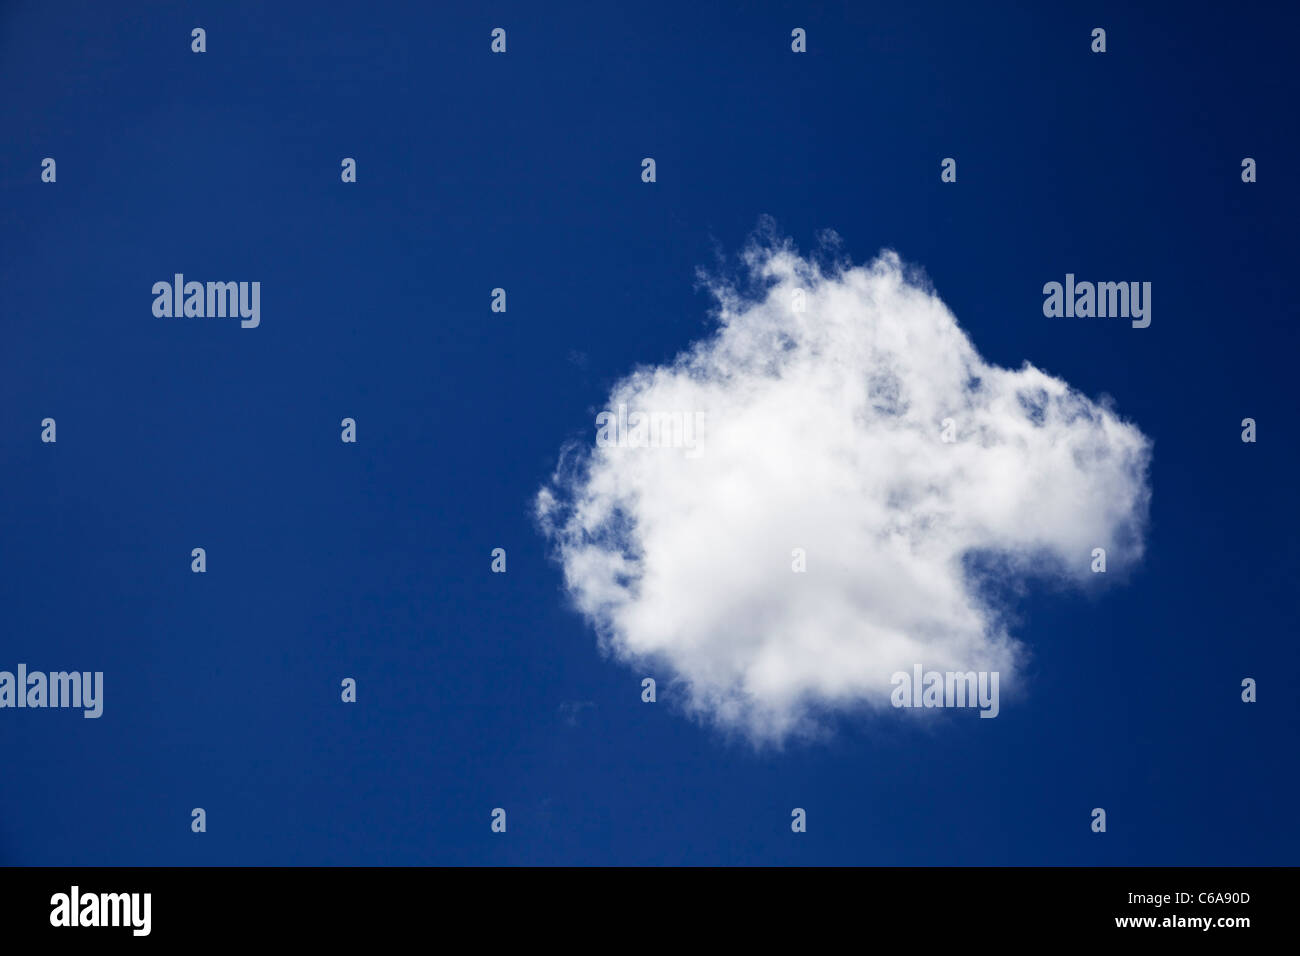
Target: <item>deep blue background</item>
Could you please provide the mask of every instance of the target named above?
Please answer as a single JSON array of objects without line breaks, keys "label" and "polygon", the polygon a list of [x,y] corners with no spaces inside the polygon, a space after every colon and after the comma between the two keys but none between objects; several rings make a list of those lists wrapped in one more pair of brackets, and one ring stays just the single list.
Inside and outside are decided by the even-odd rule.
[{"label": "deep blue background", "polygon": [[[1130,4],[821,4],[262,3],[208,2],[0,4],[0,668],[104,670],[105,716],[62,711],[0,711],[0,862],[13,864],[490,863],[1256,864],[1297,862],[1296,427],[1296,15],[1269,1],[1131,11]],[[1149,556],[1133,576],[1087,596],[1030,587],[1014,631],[1032,650],[1023,695],[991,722],[962,711],[927,730],[910,721],[846,719],[829,742],[756,753],[639,696],[641,674],[600,657],[594,635],[568,607],[529,510],[565,439],[586,438],[613,382],[639,362],[664,361],[707,331],[709,302],[694,273],[739,249],[764,213],[805,248],[831,227],[857,262],[888,246],[925,269],[986,360],[1013,367],[1028,359],[1094,397],[1105,393],[1155,441]],[[1153,324],[1043,318],[1041,286],[1065,275],[1153,282]],[[198,280],[261,280],[263,324],[153,318],[151,285],[177,272]],[[506,56],[488,52],[494,26],[510,31]],[[339,702],[342,677],[359,679],[359,703]],[[358,184],[339,182],[341,157],[358,159]],[[1107,28],[1109,53],[1088,52],[1092,27]],[[942,157],[958,158],[958,184],[939,182]],[[342,417],[358,420],[359,444],[339,442]],[[1259,183],[1240,182],[1241,157],[1258,159]],[[43,417],[58,419],[58,445],[39,442]],[[1259,703],[1239,701],[1243,676],[1259,680]],[[789,832],[793,806],[809,810],[809,832]],[[496,546],[509,549],[508,574],[488,572]],[[509,833],[489,833],[495,806],[509,810]],[[1092,807],[1108,809],[1107,834],[1089,832]],[[789,52],[794,26],[808,29],[808,54]],[[640,182],[641,157],[656,157],[659,182]],[[42,157],[58,160],[58,183],[39,182]],[[208,574],[189,572],[194,546],[207,548]],[[508,289],[508,313],[488,310],[493,287]],[[1259,420],[1258,444],[1239,441],[1245,416]],[[192,27],[207,29],[208,53],[190,53]],[[190,832],[190,809],[207,809],[208,833]]]}]

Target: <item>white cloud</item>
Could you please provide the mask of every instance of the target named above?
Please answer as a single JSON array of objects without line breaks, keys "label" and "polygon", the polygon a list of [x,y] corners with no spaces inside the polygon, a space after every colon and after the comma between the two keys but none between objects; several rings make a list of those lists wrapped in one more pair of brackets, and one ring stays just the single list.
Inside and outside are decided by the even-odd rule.
[{"label": "white cloud", "polygon": [[[868,266],[828,265],[799,256],[789,244],[768,239],[750,246],[744,261],[758,292],[746,295],[716,279],[707,283],[719,302],[717,331],[666,366],[640,368],[615,386],[607,408],[705,414],[698,454],[660,447],[596,447],[596,441],[566,448],[554,478],[537,496],[537,514],[556,550],[572,600],[618,658],[673,675],[688,711],[760,743],[821,730],[825,712],[856,706],[889,707],[890,676],[898,670],[997,670],[1010,687],[1024,651],[970,569],[969,558],[993,559],[1000,576],[1043,575],[1086,582],[1094,546],[1107,548],[1109,573],[1141,557],[1150,443],[1137,428],[1030,364],[1014,372],[984,363],[943,302],[888,251]],[[791,572],[794,548],[807,551],[807,573]],[[957,442],[940,440],[946,418],[955,421]],[[792,309],[793,291],[806,289],[806,312]]]}]

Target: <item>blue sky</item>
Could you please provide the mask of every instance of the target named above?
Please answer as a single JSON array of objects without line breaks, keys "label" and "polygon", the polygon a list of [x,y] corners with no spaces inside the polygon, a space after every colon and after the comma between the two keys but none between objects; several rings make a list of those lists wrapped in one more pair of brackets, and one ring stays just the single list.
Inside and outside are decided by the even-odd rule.
[{"label": "blue sky", "polygon": [[[1027,13],[1020,5],[659,4],[631,11],[592,5],[149,3],[129,17],[108,4],[6,3],[0,9],[0,288],[0,442],[7,493],[0,498],[0,668],[103,670],[104,717],[86,721],[73,711],[0,710],[0,862],[8,864],[1290,864],[1296,861],[1295,427],[1295,76],[1290,64],[1296,15],[1273,6],[1070,4]],[[712,303],[695,272],[738,254],[764,214],[804,249],[831,228],[857,263],[888,247],[924,271],[986,361],[1013,369],[1028,361],[1113,406],[1153,441],[1147,553],[1137,569],[1094,594],[1030,584],[1014,601],[1014,633],[1030,650],[1020,698],[988,722],[963,713],[929,724],[845,714],[825,740],[756,750],[686,716],[668,694],[642,704],[639,671],[600,653],[592,626],[573,610],[531,509],[566,440],[591,440],[593,412],[638,363],[663,363],[710,331]],[[1153,324],[1044,318],[1041,287],[1065,275],[1153,282]],[[262,325],[153,316],[151,286],[179,271],[196,280],[260,280]],[[790,833],[790,808],[808,809],[808,833]],[[339,680],[357,678],[358,703],[340,703]],[[489,573],[492,548],[508,549],[508,573]],[[507,808],[508,833],[489,832],[491,808]],[[358,183],[339,182],[343,156],[357,158]],[[944,156],[958,159],[958,183],[939,182]],[[489,32],[508,30],[508,53],[491,55]],[[339,442],[342,417],[358,421],[358,443]],[[207,574],[190,573],[191,548],[207,549]],[[807,29],[808,53],[790,52],[791,28]],[[1241,183],[1242,157],[1258,160],[1259,182]],[[508,289],[508,312],[489,311],[492,288]],[[1088,52],[1095,26],[1107,29],[1108,52]],[[640,182],[642,157],[657,159],[657,183]],[[1239,700],[1245,676],[1259,681],[1258,703]],[[1258,443],[1240,441],[1242,418],[1258,420]],[[207,810],[207,833],[190,832],[191,808]],[[207,30],[207,53],[189,52],[193,27]],[[39,441],[44,417],[57,419],[57,444]],[[1087,826],[1096,806],[1109,813],[1105,835]],[[57,183],[39,181],[45,156],[57,159]]]}]

